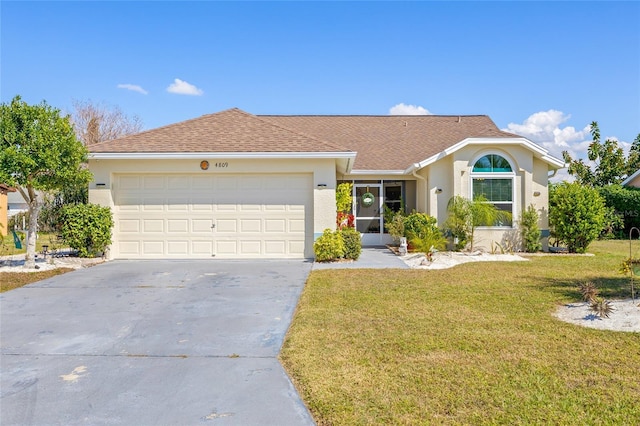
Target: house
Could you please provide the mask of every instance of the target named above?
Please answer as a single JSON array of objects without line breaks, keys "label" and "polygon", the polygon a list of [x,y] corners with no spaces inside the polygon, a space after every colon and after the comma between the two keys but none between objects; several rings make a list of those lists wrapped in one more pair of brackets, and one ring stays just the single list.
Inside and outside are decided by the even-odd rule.
[{"label": "house", "polygon": [[625,187],[629,187],[640,188],[640,169],[635,172],[627,177],[626,179],[621,182],[621,185]]},{"label": "house", "polygon": [[8,231],[8,194],[16,191],[15,189],[8,186],[0,183],[0,236],[3,237],[7,235]]},{"label": "house", "polygon": [[441,225],[447,219],[447,203],[455,194],[470,197],[483,193],[495,206],[511,213],[514,221],[476,230],[476,245],[488,249],[492,243],[513,240],[518,233],[516,219],[524,208],[533,204],[540,214],[540,228],[548,230],[548,176],[565,163],[524,137],[500,131],[488,116],[310,116],[254,115],[235,108],[90,146],[89,166],[94,175],[89,191],[90,202],[112,207],[115,223],[110,258],[313,258],[313,241],[326,229],[336,226],[335,189],[340,182],[353,182],[355,223],[362,236],[363,245],[379,245],[391,242],[384,230],[383,205],[396,210],[403,204],[409,212],[413,209],[433,215]]}]

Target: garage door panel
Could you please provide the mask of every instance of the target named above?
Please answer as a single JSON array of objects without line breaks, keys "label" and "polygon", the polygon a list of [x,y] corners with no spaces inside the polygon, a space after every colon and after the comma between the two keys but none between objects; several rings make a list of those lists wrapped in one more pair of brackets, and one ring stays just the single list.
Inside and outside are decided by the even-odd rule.
[{"label": "garage door panel", "polygon": [[116,257],[135,258],[187,257],[192,258],[209,258],[213,256],[226,258],[291,257],[304,257],[305,247],[310,245],[306,220],[312,220],[308,215],[312,210],[312,175],[202,175],[192,174],[159,176],[148,176],[123,174],[114,176],[114,208],[116,223],[113,252]]},{"label": "garage door panel", "polygon": [[145,219],[143,221],[142,232],[149,233],[160,233],[164,232],[164,220],[160,219]]},{"label": "garage door panel", "polygon": [[152,190],[156,189],[160,190],[165,189],[165,176],[143,176],[143,188],[147,190]]},{"label": "garage door panel", "polygon": [[261,253],[262,243],[260,240],[242,240],[239,242],[240,250],[240,254],[249,255],[257,255]]},{"label": "garage door panel", "polygon": [[164,255],[164,249],[165,241],[159,241],[147,240],[142,242],[142,254],[145,255],[155,256],[158,255]]},{"label": "garage door panel", "polygon": [[191,229],[193,233],[200,233],[211,234],[213,224],[213,220],[205,218],[206,219],[191,219]]},{"label": "garage door panel", "polygon": [[234,240],[216,240],[215,243],[215,254],[223,256],[235,256],[238,251],[238,243]]},{"label": "garage door panel", "polygon": [[167,233],[188,233],[189,229],[189,219],[167,219]]},{"label": "garage door panel", "polygon": [[168,189],[178,189],[189,190],[191,183],[191,179],[187,176],[169,176],[167,179],[167,183]]},{"label": "garage door panel", "polygon": [[167,211],[181,211],[186,212],[189,210],[190,200],[188,199],[169,199],[167,202]]},{"label": "garage door panel", "polygon": [[189,240],[178,240],[176,241],[167,241],[167,254],[172,255],[189,255]]},{"label": "garage door panel", "polygon": [[268,233],[282,233],[286,232],[286,219],[265,219],[264,227],[264,231]]},{"label": "garage door panel", "polygon": [[231,233],[235,234],[238,228],[236,219],[218,219],[216,222],[216,233]]},{"label": "garage door panel", "polygon": [[118,243],[119,249],[119,254],[126,256],[132,255],[130,256],[137,256],[141,254],[140,247],[140,241],[129,241],[120,239]]},{"label": "garage door panel", "polygon": [[256,233],[261,232],[262,226],[262,221],[259,219],[240,219],[240,232],[245,233],[249,233],[253,232]]},{"label": "garage door panel", "polygon": [[211,256],[214,252],[213,241],[209,240],[209,241],[191,241],[192,247],[192,252],[194,255]]},{"label": "garage door panel", "polygon": [[140,221],[136,219],[122,219],[118,221],[118,226],[119,232],[123,232],[128,233],[126,232],[136,233],[140,232]]},{"label": "garage door panel", "polygon": [[268,255],[274,255],[275,257],[279,257],[282,255],[286,254],[286,248],[287,244],[286,241],[280,240],[275,240],[273,241],[269,240],[265,240],[264,244],[265,248],[265,253]]},{"label": "garage door panel", "polygon": [[162,211],[164,210],[164,206],[165,204],[164,199],[160,198],[143,198],[141,208],[142,206],[142,211]]}]

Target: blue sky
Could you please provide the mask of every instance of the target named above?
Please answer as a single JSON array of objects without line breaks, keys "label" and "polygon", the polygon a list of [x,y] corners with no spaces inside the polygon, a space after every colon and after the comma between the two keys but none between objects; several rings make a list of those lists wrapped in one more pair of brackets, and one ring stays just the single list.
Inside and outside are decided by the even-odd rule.
[{"label": "blue sky", "polygon": [[582,158],[590,138],[587,125],[597,119],[603,135],[629,144],[640,131],[640,2],[171,2],[15,2],[1,1],[1,53],[0,98],[5,103],[18,93],[30,104],[43,100],[68,112],[73,99],[103,102],[120,107],[125,113],[138,115],[148,129],[236,106],[254,114],[386,114],[393,112],[448,114],[487,114],[502,128],[517,132],[546,147],[558,157],[563,148]]}]

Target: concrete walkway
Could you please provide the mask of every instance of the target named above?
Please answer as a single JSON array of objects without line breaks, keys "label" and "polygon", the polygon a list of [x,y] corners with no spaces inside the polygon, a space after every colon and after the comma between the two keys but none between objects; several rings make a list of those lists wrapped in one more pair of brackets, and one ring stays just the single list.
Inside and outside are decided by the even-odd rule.
[{"label": "concrete walkway", "polygon": [[358,268],[389,269],[409,269],[405,262],[393,253],[386,247],[364,247],[358,260],[351,262],[316,262],[313,266],[313,270],[332,269],[354,269]]},{"label": "concrete walkway", "polygon": [[311,417],[277,358],[300,294],[312,265],[304,261],[206,261],[113,261],[51,278],[0,295],[1,356],[0,361],[0,425],[12,425],[314,425]]}]

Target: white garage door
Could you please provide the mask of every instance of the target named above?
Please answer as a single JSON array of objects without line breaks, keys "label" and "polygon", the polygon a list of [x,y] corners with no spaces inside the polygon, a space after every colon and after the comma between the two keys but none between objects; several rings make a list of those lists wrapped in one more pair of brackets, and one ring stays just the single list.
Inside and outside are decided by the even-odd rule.
[{"label": "white garage door", "polygon": [[305,243],[312,234],[307,228],[311,223],[312,201],[312,176],[304,174],[252,175],[185,175],[119,174],[114,177],[115,218],[113,256],[119,258],[209,258],[213,256],[225,258],[304,258]]}]

